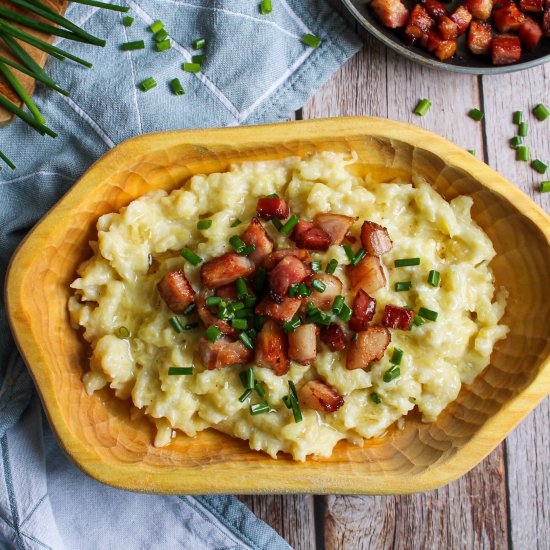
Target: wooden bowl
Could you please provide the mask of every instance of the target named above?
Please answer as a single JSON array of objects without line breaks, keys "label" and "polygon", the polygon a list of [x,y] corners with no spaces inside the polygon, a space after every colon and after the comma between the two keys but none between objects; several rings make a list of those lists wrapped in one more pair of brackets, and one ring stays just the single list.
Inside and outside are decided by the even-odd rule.
[{"label": "wooden bowl", "polygon": [[[408,124],[369,118],[345,118],[228,129],[166,132],[138,137],[119,145],[97,162],[27,237],[12,260],[7,282],[7,301],[13,332],[38,388],[51,423],[64,449],[79,467],[99,481],[122,488],[146,492],[175,493],[366,493],[391,494],[430,490],[463,475],[490,452],[550,391],[550,219],[519,190],[469,153],[438,136]],[[492,263],[498,286],[503,285],[511,293],[503,322],[512,329],[506,339],[498,342],[489,367],[442,413],[436,423],[423,425],[415,415],[408,415],[404,430],[393,430],[384,438],[366,441],[363,448],[341,441],[331,458],[298,463],[283,455],[276,461],[263,453],[250,450],[247,442],[208,430],[192,439],[181,434],[165,449],[152,446],[154,428],[146,418],[130,419],[130,403],[117,400],[108,388],[90,397],[85,392],[80,378],[88,368],[88,346],[68,322],[67,301],[78,264],[92,254],[87,242],[95,236],[98,216],[118,210],[143,193],[156,189],[174,190],[194,174],[224,171],[233,161],[273,159],[325,150],[347,151],[355,149],[364,168],[383,177],[424,175],[447,200],[464,193],[474,198],[473,216],[491,238],[498,254]]]}]

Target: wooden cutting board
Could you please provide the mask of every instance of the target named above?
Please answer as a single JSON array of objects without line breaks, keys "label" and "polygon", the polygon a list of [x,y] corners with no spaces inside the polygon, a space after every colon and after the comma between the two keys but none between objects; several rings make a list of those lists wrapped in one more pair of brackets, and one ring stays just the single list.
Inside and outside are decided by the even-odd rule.
[{"label": "wooden cutting board", "polygon": [[[0,93],[16,104],[20,106],[23,104],[13,90],[0,74]],[[22,46],[36,61],[39,65],[44,66],[47,59],[47,54],[23,42],[19,41]],[[13,69],[14,73],[28,92],[32,94],[35,87],[35,80]],[[59,13],[64,14],[68,4],[68,0],[43,0],[43,3],[47,5]],[[38,19],[35,14],[19,8],[4,0],[0,0],[1,5],[25,15]],[[4,126],[15,118],[11,113],[0,107],[0,126]],[[28,28],[17,25],[30,34],[32,34],[48,42],[52,42],[54,37]],[[0,55],[12,59],[19,62],[8,50],[4,42],[0,38]],[[50,24],[52,22],[44,21]]]}]

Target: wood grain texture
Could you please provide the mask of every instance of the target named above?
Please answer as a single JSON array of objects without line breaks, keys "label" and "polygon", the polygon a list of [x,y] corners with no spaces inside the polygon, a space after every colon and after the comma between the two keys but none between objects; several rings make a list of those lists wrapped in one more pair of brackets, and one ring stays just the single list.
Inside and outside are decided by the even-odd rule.
[{"label": "wood grain texture", "polygon": [[[24,105],[2,75],[0,75],[0,93],[19,106]],[[47,54],[40,50],[29,45],[22,41],[18,41],[25,50],[34,58],[37,63],[43,67],[47,60]],[[32,95],[36,83],[34,79],[12,68],[15,75],[19,80],[27,92]],[[68,6],[68,0],[44,0],[44,3],[62,15]],[[32,12],[19,8],[4,0],[0,0],[0,5],[27,16],[33,17],[50,24],[52,23],[35,16]],[[26,27],[16,24],[20,28],[31,34],[51,43],[54,37]],[[0,127],[11,121],[15,117],[10,113],[0,106]],[[0,55],[19,62],[21,61],[12,55],[10,50],[0,38]]]}]

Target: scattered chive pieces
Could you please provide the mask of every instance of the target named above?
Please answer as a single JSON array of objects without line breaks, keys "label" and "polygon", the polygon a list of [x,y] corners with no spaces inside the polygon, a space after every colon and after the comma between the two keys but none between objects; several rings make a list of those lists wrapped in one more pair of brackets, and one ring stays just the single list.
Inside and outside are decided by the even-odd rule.
[{"label": "scattered chive pieces", "polygon": [[181,255],[184,258],[190,263],[194,266],[196,266],[200,264],[203,260],[200,256],[196,255],[193,251],[186,247],[182,250]]},{"label": "scattered chive pieces", "polygon": [[254,387],[254,383],[255,381],[254,376],[254,372],[252,366],[241,373],[243,385],[245,389],[250,389],[251,391]]},{"label": "scattered chive pieces", "polygon": [[440,278],[440,274],[438,271],[434,270],[430,270],[427,281],[431,286],[436,287],[439,285]]},{"label": "scattered chive pieces", "polygon": [[511,147],[515,149],[522,144],[522,139],[520,136],[516,136],[510,139],[510,143]]},{"label": "scattered chive pieces", "polygon": [[254,346],[251,339],[249,335],[244,332],[240,333],[239,338],[246,347],[251,350],[254,350]]},{"label": "scattered chive pieces", "polygon": [[16,170],[16,166],[13,163],[5,154],[0,151],[0,159],[2,159],[12,170]]},{"label": "scattered chive pieces", "polygon": [[400,365],[403,357],[403,350],[402,350],[398,348],[394,348],[390,362],[394,364],[395,365]]},{"label": "scattered chive pieces", "polygon": [[239,397],[239,401],[242,403],[251,395],[252,391],[252,389],[246,389],[243,394]]},{"label": "scattered chive pieces", "polygon": [[370,395],[371,400],[376,404],[380,404],[381,402],[381,400],[377,392],[371,392]]},{"label": "scattered chive pieces", "polygon": [[174,316],[169,319],[170,323],[176,332],[179,333],[183,332],[184,328],[181,322],[178,317]]},{"label": "scattered chive pieces", "polygon": [[422,116],[426,115],[430,108],[431,108],[432,104],[428,99],[423,99],[418,102],[418,103],[414,111],[414,113],[420,116]]},{"label": "scattered chive pieces", "polygon": [[196,304],[193,302],[184,309],[183,314],[183,315],[187,315],[186,316],[193,312],[196,308]]},{"label": "scattered chive pieces", "polygon": [[361,248],[354,257],[352,261],[351,259],[351,265],[355,266],[364,258],[366,254],[366,250],[362,248]]},{"label": "scattered chive pieces", "polygon": [[327,274],[332,274],[335,272],[336,268],[338,265],[338,261],[335,259],[331,259],[327,264],[326,268],[325,270]]},{"label": "scattered chive pieces", "polygon": [[152,24],[151,25],[149,28],[154,34],[164,28],[164,26],[163,24],[159,19]]},{"label": "scattered chive pieces", "polygon": [[252,308],[245,308],[239,310],[235,312],[235,318],[240,319],[245,319],[250,317],[254,314]]},{"label": "scattered chive pieces", "polygon": [[275,217],[273,217],[271,221],[273,225],[279,232],[283,226],[283,225],[279,218]]},{"label": "scattered chive pieces", "polygon": [[255,245],[251,244],[240,251],[239,254],[243,256],[247,256],[255,251],[256,247]]},{"label": "scattered chive pieces", "polygon": [[200,220],[197,224],[197,229],[202,230],[208,229],[210,228],[212,224],[212,220],[206,219],[202,220]]},{"label": "scattered chive pieces", "polygon": [[550,192],[550,180],[546,181],[541,182],[540,187],[540,192]]},{"label": "scattered chive pieces", "polygon": [[517,160],[527,162],[525,161],[529,161],[530,157],[530,151],[528,147],[527,146],[521,145],[522,146],[518,146],[516,150],[517,154]]},{"label": "scattered chive pieces", "polygon": [[336,296],[333,302],[332,307],[331,309],[334,314],[339,314],[342,310],[342,309],[345,304],[344,297],[340,295]]},{"label": "scattered chive pieces", "polygon": [[171,42],[168,38],[156,44],[156,51],[159,52],[165,51],[171,48]]},{"label": "scattered chive pieces", "polygon": [[279,197],[280,196],[276,193],[272,193],[268,195],[267,194],[265,198],[278,199]]},{"label": "scattered chive pieces", "polygon": [[425,323],[424,319],[420,316],[419,315],[415,315],[413,319],[413,323],[415,326],[419,326],[424,324]]},{"label": "scattered chive pieces", "polygon": [[222,298],[218,296],[211,296],[207,298],[206,298],[205,302],[207,306],[211,307],[213,306],[217,306],[222,302]]},{"label": "scattered chive pieces", "polygon": [[539,121],[543,121],[550,116],[550,112],[543,104],[539,104],[533,109],[533,113],[535,116]]},{"label": "scattered chive pieces", "polygon": [[233,318],[231,324],[232,328],[239,330],[246,330],[247,328],[247,323],[246,319],[237,318]]},{"label": "scattered chive pieces", "polygon": [[202,65],[203,62],[205,58],[205,55],[203,54],[192,55],[192,63]]},{"label": "scattered chive pieces", "polygon": [[398,292],[407,291],[411,289],[412,287],[412,282],[410,281],[405,281],[401,282],[396,282],[395,285],[395,291]]},{"label": "scattered chive pieces", "polygon": [[299,317],[295,317],[291,321],[283,323],[283,329],[286,334],[295,332],[296,329],[301,325],[301,321]]},{"label": "scattered chive pieces", "polygon": [[117,336],[122,339],[124,339],[129,338],[130,334],[130,333],[127,327],[123,326],[120,326],[117,330]]},{"label": "scattered chive pieces", "polygon": [[[296,215],[292,215],[289,219],[280,229],[281,233],[287,236],[291,233],[298,222],[300,218]],[[278,218],[272,218],[274,219],[272,220],[276,219]]]},{"label": "scattered chive pieces", "polygon": [[143,49],[145,48],[145,44],[143,40],[139,40],[137,41],[129,42],[121,44],[121,50],[126,51],[138,50]]},{"label": "scattered chive pieces", "polygon": [[523,120],[523,112],[521,111],[515,111],[513,114],[513,123],[517,125],[519,125]]},{"label": "scattered chive pieces", "polygon": [[207,339],[211,342],[214,343],[218,340],[222,333],[221,332],[215,325],[210,325],[207,329],[205,334]]},{"label": "scattered chive pieces", "polygon": [[193,367],[170,367],[168,370],[168,375],[192,375],[194,370]]},{"label": "scattered chive pieces", "polygon": [[250,405],[249,409],[251,415],[255,415],[265,413],[269,411],[269,406],[267,402],[263,400],[263,402],[255,404]]},{"label": "scattered chive pieces", "polygon": [[254,388],[258,395],[262,398],[264,397],[266,392],[264,388],[259,381],[254,383]]},{"label": "scattered chive pieces", "polygon": [[476,156],[476,150],[474,149],[468,149],[467,152],[474,156]]},{"label": "scattered chive pieces", "polygon": [[312,47],[313,48],[318,48],[321,43],[321,39],[311,34],[304,34],[302,38],[302,42],[308,46]]},{"label": "scattered chive pieces", "polygon": [[139,88],[144,92],[146,92],[153,88],[157,86],[157,82],[156,81],[153,77],[149,77],[143,81],[139,84]]},{"label": "scattered chive pieces", "polygon": [[242,222],[241,220],[237,218],[237,219],[233,221],[230,225],[231,228],[237,227],[238,225],[242,224]]},{"label": "scattered chive pieces", "polygon": [[398,259],[394,261],[394,266],[396,267],[400,267],[415,266],[420,264],[420,258],[405,258],[403,259]]},{"label": "scattered chive pieces", "polygon": [[541,174],[545,173],[548,167],[546,164],[541,161],[537,159],[531,163],[531,167],[535,170]]},{"label": "scattered chive pieces", "polygon": [[168,32],[164,29],[161,29],[155,33],[154,36],[154,40],[157,42],[161,42],[167,39],[169,36]]},{"label": "scattered chive pieces", "polygon": [[291,380],[288,381],[291,396],[292,396],[296,399],[298,399],[298,396],[296,388],[294,382]]},{"label": "scattered chive pieces", "polygon": [[346,254],[351,263],[354,260],[355,256],[351,247],[351,246],[347,245],[343,245],[343,248]]},{"label": "scattered chive pieces", "polygon": [[527,122],[522,122],[519,124],[518,131],[518,135],[521,137],[526,137],[528,133],[528,126]]},{"label": "scattered chive pieces", "polygon": [[322,265],[320,261],[312,261],[310,265],[312,270],[314,273],[318,273],[322,269]]},{"label": "scattered chive pieces", "polygon": [[187,72],[196,73],[200,72],[201,68],[201,65],[197,63],[192,63],[186,62],[182,64],[182,69]]},{"label": "scattered chive pieces", "polygon": [[134,18],[130,16],[125,16],[123,19],[123,25],[127,27],[133,26],[132,25],[134,21]]},{"label": "scattered chive pieces", "polygon": [[289,395],[285,395],[282,399],[285,405],[288,409],[291,409],[291,404]]},{"label": "scattered chive pieces", "polygon": [[423,307],[422,306],[419,310],[418,315],[428,320],[435,321],[437,321],[436,320],[438,316],[438,312],[433,311]]},{"label": "scattered chive pieces", "polygon": [[248,293],[246,282],[243,277],[239,277],[235,282],[235,286],[237,294],[238,299],[245,297]]},{"label": "scattered chive pieces", "polygon": [[351,318],[352,312],[351,308],[346,304],[344,303],[341,310],[340,311],[337,315],[340,319],[346,322]]},{"label": "scattered chive pieces", "polygon": [[394,365],[384,373],[383,378],[384,382],[388,383],[395,379],[399,377],[401,373],[400,368],[396,365]]},{"label": "scattered chive pieces", "polygon": [[199,50],[204,49],[204,48],[206,44],[206,40],[204,38],[200,38],[193,41],[192,46],[194,50]]},{"label": "scattered chive pieces", "polygon": [[238,235],[233,235],[229,240],[229,242],[235,251],[238,253],[242,252],[246,246],[244,242],[242,240]]},{"label": "scattered chive pieces", "polygon": [[297,397],[291,396],[290,398],[290,402],[295,422],[296,423],[298,423],[302,421],[302,415],[298,401]]},{"label": "scattered chive pieces", "polygon": [[311,284],[312,287],[317,291],[321,293],[323,293],[326,289],[326,284],[322,282],[322,281],[318,279],[314,279]]},{"label": "scattered chive pieces", "polygon": [[272,11],[272,4],[271,0],[262,0],[259,7],[260,12],[262,15],[266,15],[271,13]]},{"label": "scattered chive pieces", "polygon": [[473,108],[468,112],[468,116],[474,120],[479,122],[480,121],[484,118],[484,113],[478,109],[477,108]]}]

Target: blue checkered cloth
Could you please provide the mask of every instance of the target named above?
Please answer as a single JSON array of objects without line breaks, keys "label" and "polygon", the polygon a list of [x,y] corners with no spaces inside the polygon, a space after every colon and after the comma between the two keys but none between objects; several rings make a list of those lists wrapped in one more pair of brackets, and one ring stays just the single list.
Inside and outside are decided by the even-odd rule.
[{"label": "blue checkered cloth", "polygon": [[[60,134],[56,139],[41,136],[20,121],[0,130],[0,149],[19,166],[15,173],[6,168],[0,172],[0,278],[4,281],[9,259],[23,236],[96,159],[121,141],[141,133],[183,128],[231,126],[283,121],[306,101],[360,46],[356,37],[321,0],[273,0],[273,12],[265,17],[258,12],[259,0],[127,0],[135,22],[130,28],[122,25],[123,14],[78,4],[70,5],[67,16],[90,33],[108,39],[105,49],[59,39],[57,45],[94,63],[93,70],[51,58],[46,69],[60,86],[72,92],[68,99],[39,84],[34,97],[49,126]],[[4,303],[0,303],[0,547],[22,549],[180,549],[289,548],[286,543],[233,496],[193,497],[136,494],[107,487],[87,477],[67,460],[49,429],[29,375],[9,332]],[[181,65],[193,58],[192,41],[203,36],[208,39],[201,73],[182,72]],[[161,19],[173,42],[170,50],[157,54],[148,25]],[[146,50],[122,52],[121,43],[145,39]],[[305,46],[300,38],[307,33],[321,37],[322,45],[316,49]],[[168,82],[178,76],[185,90],[185,97],[171,94]],[[152,75],[159,85],[145,94],[135,85]]]}]

